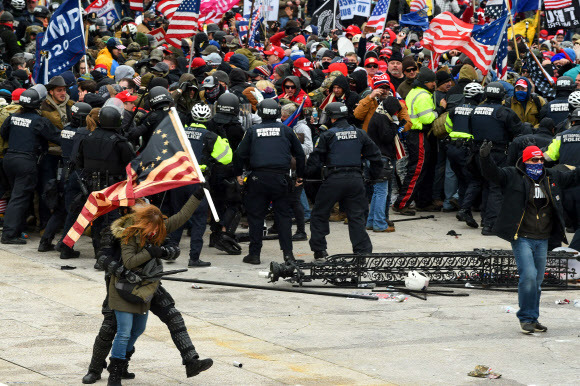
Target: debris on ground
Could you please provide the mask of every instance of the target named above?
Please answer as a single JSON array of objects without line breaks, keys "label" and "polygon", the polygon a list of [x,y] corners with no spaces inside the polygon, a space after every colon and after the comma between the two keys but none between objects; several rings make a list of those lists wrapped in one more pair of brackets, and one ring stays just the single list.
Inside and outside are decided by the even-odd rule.
[{"label": "debris on ground", "polygon": [[472,377],[485,378],[496,379],[501,377],[501,374],[499,373],[492,372],[492,370],[489,366],[481,365],[477,365],[474,370],[468,373],[467,375]]}]

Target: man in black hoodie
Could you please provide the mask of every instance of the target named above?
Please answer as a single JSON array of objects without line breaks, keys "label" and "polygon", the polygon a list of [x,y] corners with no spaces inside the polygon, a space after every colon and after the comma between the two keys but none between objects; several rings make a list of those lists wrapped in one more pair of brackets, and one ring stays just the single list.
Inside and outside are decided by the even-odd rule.
[{"label": "man in black hoodie", "polygon": [[360,125],[360,121],[354,117],[354,110],[359,101],[359,97],[357,93],[353,91],[351,91],[348,79],[343,75],[339,75],[341,76],[337,76],[331,86],[331,90],[334,94],[334,102],[340,102],[344,103],[347,107],[349,111],[348,116],[348,123],[355,125]]}]

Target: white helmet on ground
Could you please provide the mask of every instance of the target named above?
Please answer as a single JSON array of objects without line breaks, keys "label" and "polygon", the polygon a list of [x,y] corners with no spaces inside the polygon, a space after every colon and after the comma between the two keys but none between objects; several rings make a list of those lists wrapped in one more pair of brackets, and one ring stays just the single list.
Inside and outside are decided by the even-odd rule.
[{"label": "white helmet on ground", "polygon": [[419,271],[411,271],[405,279],[405,285],[407,289],[421,291],[426,290],[429,284],[429,278],[423,273]]}]

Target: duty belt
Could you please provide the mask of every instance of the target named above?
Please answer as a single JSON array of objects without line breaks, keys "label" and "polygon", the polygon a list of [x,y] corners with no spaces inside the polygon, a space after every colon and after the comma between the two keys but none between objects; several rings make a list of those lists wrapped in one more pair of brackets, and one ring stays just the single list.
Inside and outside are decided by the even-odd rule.
[{"label": "duty belt", "polygon": [[329,174],[355,172],[362,173],[362,169],[359,167],[328,167],[327,169]]},{"label": "duty belt", "polygon": [[284,169],[266,168],[256,168],[251,170],[254,172],[266,172],[280,174],[285,175],[289,175],[289,171]]}]

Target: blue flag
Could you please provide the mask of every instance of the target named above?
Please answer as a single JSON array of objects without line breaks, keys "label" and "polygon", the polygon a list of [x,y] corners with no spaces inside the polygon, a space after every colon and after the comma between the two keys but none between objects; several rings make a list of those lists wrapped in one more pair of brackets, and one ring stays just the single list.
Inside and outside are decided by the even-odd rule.
[{"label": "blue flag", "polygon": [[512,8],[512,12],[515,13],[530,11],[534,11],[539,9],[540,4],[538,0],[517,0],[513,6]]},{"label": "blue flag", "polygon": [[291,128],[293,128],[299,119],[301,113],[303,109],[306,98],[305,100],[305,97],[299,107],[295,110],[295,112],[284,121],[283,124]]},{"label": "blue flag", "polygon": [[36,53],[44,53],[36,62],[33,73],[35,83],[45,83],[49,79],[66,71],[76,64],[86,52],[84,37],[84,32],[81,11],[78,0],[66,0],[63,4],[59,6],[51,18],[45,33],[38,35]]},{"label": "blue flag", "polygon": [[419,10],[421,11],[412,12],[405,14],[401,15],[400,20],[400,26],[408,26],[412,29],[414,27],[418,27],[425,31],[429,28],[429,22],[426,10]]}]

